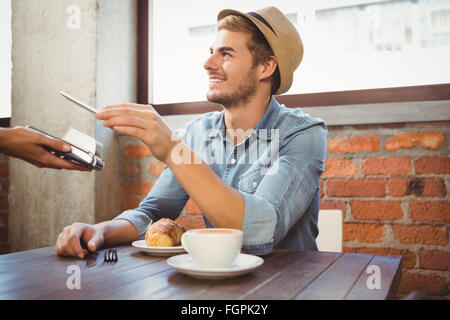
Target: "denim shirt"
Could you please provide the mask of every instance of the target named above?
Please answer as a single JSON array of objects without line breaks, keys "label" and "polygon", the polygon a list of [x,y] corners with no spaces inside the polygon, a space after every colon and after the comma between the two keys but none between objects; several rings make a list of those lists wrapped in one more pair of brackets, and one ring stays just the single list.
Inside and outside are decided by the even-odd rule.
[{"label": "denim shirt", "polygon": [[[271,252],[273,248],[304,250],[317,250],[316,239],[318,232],[318,215],[320,198],[319,180],[324,168],[327,128],[323,120],[310,117],[299,108],[293,109],[281,105],[272,97],[266,113],[244,141],[235,146],[227,137],[224,121],[224,111],[208,113],[183,125],[176,133],[190,149],[200,156],[221,179],[230,186],[240,191],[245,201],[245,209],[242,229],[244,234],[243,249],[250,254],[263,255]],[[177,219],[190,197],[174,176],[170,169],[166,166],[150,192],[135,210],[126,210],[114,219],[128,219],[137,229],[142,240],[148,226],[161,218]],[[204,215],[203,217],[206,227],[214,227]]]}]

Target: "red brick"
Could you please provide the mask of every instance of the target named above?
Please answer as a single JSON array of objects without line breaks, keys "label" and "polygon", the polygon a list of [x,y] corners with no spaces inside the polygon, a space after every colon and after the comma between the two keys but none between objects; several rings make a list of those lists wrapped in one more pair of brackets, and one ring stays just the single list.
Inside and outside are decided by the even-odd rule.
[{"label": "red brick", "polygon": [[141,171],[141,168],[139,164],[128,163],[123,165],[123,173],[127,176],[136,176],[140,175]]},{"label": "red brick", "polygon": [[138,180],[140,181],[124,182],[122,184],[122,193],[123,195],[132,196],[145,196],[148,194],[152,187],[154,183],[152,183],[142,180]]},{"label": "red brick", "polygon": [[424,157],[421,157],[415,160],[414,164],[415,168],[416,174],[450,174],[450,156],[428,156]]},{"label": "red brick", "polygon": [[416,221],[425,221],[446,222],[450,222],[450,201],[432,201],[412,200],[410,203],[410,214],[412,219]]},{"label": "red brick", "polygon": [[347,253],[357,253],[359,252],[359,248],[347,247],[343,247],[342,250],[342,252]]},{"label": "red brick", "polygon": [[160,176],[163,171],[165,164],[162,162],[158,161],[156,162],[152,162],[149,167],[149,173],[150,173],[156,176]]},{"label": "red brick", "polygon": [[446,226],[417,225],[393,225],[393,228],[395,236],[400,242],[410,244],[437,245],[448,245],[448,236]]},{"label": "red brick", "polygon": [[390,195],[394,197],[401,197],[406,196],[408,195],[407,188],[408,183],[409,179],[405,178],[392,178],[388,179],[388,190]]},{"label": "red brick", "polygon": [[327,150],[331,153],[348,153],[367,152],[371,152],[378,151],[380,146],[380,137],[377,135],[361,135],[357,136],[343,137],[337,136],[328,140],[327,146]]},{"label": "red brick", "polygon": [[342,251],[347,252],[362,253],[380,255],[398,255],[402,256],[402,267],[407,269],[411,269],[415,268],[416,262],[416,257],[415,253],[411,251],[406,249],[386,248],[368,248],[362,247],[364,248],[357,248],[345,249],[348,250],[353,250],[351,251]]},{"label": "red brick", "polygon": [[410,173],[412,169],[411,162],[411,158],[407,157],[383,158],[373,157],[369,157],[362,162],[362,168],[363,174],[368,175],[406,175]]},{"label": "red brick", "polygon": [[201,215],[202,213],[201,211],[192,199],[189,199],[186,204],[186,214],[191,215]]},{"label": "red brick", "polygon": [[326,182],[327,188],[326,192],[328,196],[335,197],[384,197],[386,193],[385,190],[385,184],[386,184],[384,179],[328,179]]},{"label": "red brick", "polygon": [[422,195],[422,196],[435,197],[443,197],[447,194],[446,189],[445,183],[444,183],[443,179],[439,178],[425,178],[424,181],[425,182],[424,189]]},{"label": "red brick", "polygon": [[419,250],[419,264],[420,268],[427,269],[443,271],[450,270],[450,252],[442,250]]},{"label": "red brick", "polygon": [[381,224],[365,223],[343,223],[343,241],[351,241],[356,240],[363,243],[380,243],[384,235],[385,230],[385,226]]},{"label": "red brick", "polygon": [[346,203],[343,201],[329,201],[321,200],[320,205],[320,209],[325,209],[323,210],[332,209],[337,209],[342,211],[343,212],[343,216],[345,216],[346,212]]},{"label": "red brick", "polygon": [[142,201],[143,197],[135,196],[122,196],[121,210],[123,211],[131,209],[134,209],[138,207],[140,202]]},{"label": "red brick", "polygon": [[420,132],[422,148],[423,147],[430,150],[436,150],[440,149],[443,145],[445,141],[445,134],[442,132]]},{"label": "red brick", "polygon": [[352,201],[351,204],[352,215],[354,219],[359,220],[392,220],[401,219],[403,216],[403,212],[401,208],[401,202],[397,201]]},{"label": "red brick", "polygon": [[448,294],[448,287],[447,283],[446,278],[435,275],[419,274],[408,272],[402,275],[399,286],[398,293],[402,294],[406,294],[417,291],[423,294],[430,296],[443,296]]},{"label": "red brick", "polygon": [[325,170],[322,176],[325,177],[342,176],[340,177],[351,176],[355,176],[356,172],[356,166],[350,161],[343,158],[332,158],[325,161]]},{"label": "red brick", "polygon": [[127,158],[144,158],[152,155],[149,149],[146,145],[129,145],[125,148],[124,152],[124,156]]},{"label": "red brick", "polygon": [[388,181],[388,189],[391,196],[397,197],[401,197],[411,195],[429,197],[444,197],[446,194],[446,187],[444,181],[440,178],[415,178],[411,179],[405,178],[389,178]]},{"label": "red brick", "polygon": [[440,148],[444,144],[445,140],[445,135],[441,132],[410,132],[406,133],[402,133],[398,134],[392,136],[385,142],[384,147],[386,151],[391,152],[395,151],[399,149],[409,149],[419,147],[423,147],[430,150],[436,150]]}]

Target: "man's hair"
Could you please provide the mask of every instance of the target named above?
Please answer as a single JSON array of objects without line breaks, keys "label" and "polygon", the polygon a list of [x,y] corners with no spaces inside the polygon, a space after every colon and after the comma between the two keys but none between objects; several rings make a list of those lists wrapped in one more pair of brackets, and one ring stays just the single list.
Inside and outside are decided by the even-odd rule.
[{"label": "man's hair", "polygon": [[[256,26],[246,17],[237,15],[228,15],[217,23],[217,30],[224,29],[237,32],[244,32],[249,33],[251,37],[247,44],[247,46],[253,57],[253,67],[268,60],[270,56],[275,56],[270,46],[264,36]],[[274,94],[280,86],[280,73],[277,65],[276,69],[272,75],[271,90],[271,94]]]}]

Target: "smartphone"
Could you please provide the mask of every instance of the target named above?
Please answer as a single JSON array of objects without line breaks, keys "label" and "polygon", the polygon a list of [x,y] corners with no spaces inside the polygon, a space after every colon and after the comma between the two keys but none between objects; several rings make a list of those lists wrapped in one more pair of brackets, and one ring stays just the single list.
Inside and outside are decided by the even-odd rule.
[{"label": "smartphone", "polygon": [[46,150],[55,155],[61,158],[75,163],[90,169],[99,170],[103,169],[103,163],[102,159],[94,155],[90,154],[69,142],[61,138],[55,136],[29,125],[25,127],[43,134],[47,136],[64,142],[70,145],[72,150],[69,152],[64,152],[56,150],[46,146],[43,146]]}]

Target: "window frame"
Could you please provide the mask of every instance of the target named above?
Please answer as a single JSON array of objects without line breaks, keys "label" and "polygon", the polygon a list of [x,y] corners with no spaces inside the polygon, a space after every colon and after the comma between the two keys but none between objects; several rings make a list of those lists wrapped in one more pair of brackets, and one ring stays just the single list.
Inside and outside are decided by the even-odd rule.
[{"label": "window frame", "polygon": [[10,119],[12,118],[7,117],[3,117],[5,118],[0,118],[0,128],[9,128],[10,126]]},{"label": "window frame", "polygon": [[[397,87],[342,91],[312,93],[300,94],[291,94],[276,96],[278,102],[292,108],[322,107],[327,106],[348,106],[362,104],[372,104],[375,108],[377,104],[407,102],[430,101],[443,101],[450,100],[450,83],[440,84]],[[138,0],[138,93],[137,102],[143,104],[149,104],[149,91],[148,84],[151,76],[151,65],[149,65],[149,49],[152,49],[151,39],[149,42],[149,12],[151,12],[151,0]],[[222,110],[222,106],[206,101],[196,101],[194,102],[184,102],[161,104],[152,104],[156,111],[163,116],[175,115],[198,114],[214,111],[218,111]],[[441,120],[450,120],[450,115],[449,118]]]}]

